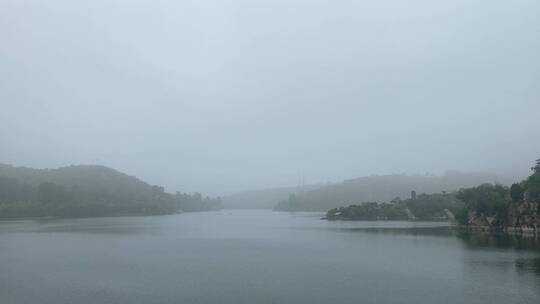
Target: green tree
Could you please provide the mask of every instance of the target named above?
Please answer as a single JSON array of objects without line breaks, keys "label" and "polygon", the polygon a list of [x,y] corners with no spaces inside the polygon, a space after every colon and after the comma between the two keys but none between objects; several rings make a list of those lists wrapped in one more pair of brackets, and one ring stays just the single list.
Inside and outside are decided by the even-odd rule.
[{"label": "green tree", "polygon": [[57,188],[55,184],[50,182],[44,182],[39,185],[38,192],[39,201],[43,204],[50,205],[56,203],[58,198]]},{"label": "green tree", "polygon": [[535,166],[534,166],[530,169],[535,173],[539,173],[540,171],[540,159],[537,159],[535,162]]},{"label": "green tree", "polygon": [[510,196],[512,200],[512,201],[517,202],[523,200],[524,191],[522,186],[519,184],[515,183],[511,185],[510,192]]},{"label": "green tree", "polygon": [[457,198],[463,201],[468,209],[478,213],[490,216],[497,216],[499,220],[504,221],[506,218],[509,202],[507,198],[509,193],[508,188],[501,185],[484,184],[477,187],[463,189],[458,193]]},{"label": "green tree", "polygon": [[540,203],[540,160],[539,158],[536,162],[535,166],[530,169],[533,171],[533,174],[526,179],[523,183],[524,191],[528,193],[528,198],[538,203]]}]

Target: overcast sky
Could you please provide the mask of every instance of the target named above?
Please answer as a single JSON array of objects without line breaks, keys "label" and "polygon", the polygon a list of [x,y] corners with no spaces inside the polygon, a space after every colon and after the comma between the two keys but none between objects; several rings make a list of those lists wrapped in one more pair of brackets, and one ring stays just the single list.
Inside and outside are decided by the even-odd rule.
[{"label": "overcast sky", "polygon": [[97,164],[109,166],[154,184],[165,185],[168,191],[200,191],[214,195],[264,187],[297,185],[302,175],[307,183],[326,182],[372,174],[441,172],[450,169],[524,175],[540,153],[540,2],[536,0],[444,0],[371,0],[265,0],[146,0],[40,1],[0,0],[0,162],[42,168],[78,164]]}]

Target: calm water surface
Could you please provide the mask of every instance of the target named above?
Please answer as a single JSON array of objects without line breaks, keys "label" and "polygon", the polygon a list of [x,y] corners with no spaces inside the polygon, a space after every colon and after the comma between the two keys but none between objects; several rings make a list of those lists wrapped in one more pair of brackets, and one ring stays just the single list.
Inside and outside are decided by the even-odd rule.
[{"label": "calm water surface", "polygon": [[534,241],[518,238],[457,235],[442,223],[398,222],[330,222],[319,220],[321,213],[280,213],[268,211],[224,211],[204,213],[191,213],[167,216],[0,222],[0,304],[37,303],[45,304],[82,303],[345,303],[540,303],[540,246]]}]

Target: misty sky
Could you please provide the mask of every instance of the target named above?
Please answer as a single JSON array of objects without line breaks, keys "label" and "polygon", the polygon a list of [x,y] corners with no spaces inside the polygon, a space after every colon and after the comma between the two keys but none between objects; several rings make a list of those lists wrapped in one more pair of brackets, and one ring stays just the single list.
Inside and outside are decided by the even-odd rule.
[{"label": "misty sky", "polygon": [[215,195],[256,188],[297,184],[302,175],[307,183],[321,183],[371,174],[442,172],[447,169],[483,171],[523,176],[540,153],[540,8],[539,0],[486,1],[464,0],[439,1],[425,0],[326,0],[202,0],[188,1],[80,0],[50,1],[0,0],[0,163],[42,168],[78,164],[97,164],[109,166],[155,184],[165,185],[168,191],[200,191]]}]

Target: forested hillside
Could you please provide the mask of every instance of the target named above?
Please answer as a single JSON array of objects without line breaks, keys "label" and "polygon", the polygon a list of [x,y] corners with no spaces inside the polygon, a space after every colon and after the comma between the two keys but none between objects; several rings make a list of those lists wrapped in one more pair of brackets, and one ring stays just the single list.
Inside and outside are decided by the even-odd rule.
[{"label": "forested hillside", "polygon": [[500,185],[484,184],[472,188],[462,189],[456,197],[465,203],[465,208],[458,214],[457,219],[461,224],[470,228],[488,230],[502,230],[513,233],[533,233],[538,234],[540,229],[540,209],[537,207],[540,202],[540,158],[531,169],[532,173],[529,177],[508,187]]},{"label": "forested hillside", "polygon": [[313,190],[300,193],[292,193],[287,199],[283,200],[276,205],[275,210],[284,211],[326,211],[333,208],[366,202],[388,202],[397,198],[408,198],[412,190],[418,193],[430,193],[453,192],[465,187],[469,187],[485,183],[497,183],[508,184],[509,180],[492,174],[476,173],[462,173],[455,171],[450,171],[441,176],[427,175],[395,175],[369,176],[345,181],[342,183],[329,185]]},{"label": "forested hillside", "polygon": [[89,216],[166,214],[181,211],[197,211],[213,209],[220,209],[220,199],[203,198],[201,194],[174,194],[166,193],[163,187],[150,185],[134,177],[103,166],[97,166],[83,165],[64,167],[57,169],[34,169],[0,164],[0,218],[52,216],[63,217],[85,217]]},{"label": "forested hillside", "polygon": [[410,198],[405,200],[397,199],[387,202],[380,203],[374,202],[366,202],[359,204],[351,205],[347,207],[334,208],[328,211],[326,215],[326,219],[331,220],[426,220],[430,221],[434,220],[445,221],[449,221],[454,220],[454,214],[460,212],[464,207],[464,203],[457,198],[455,193],[417,194],[413,191]]}]

